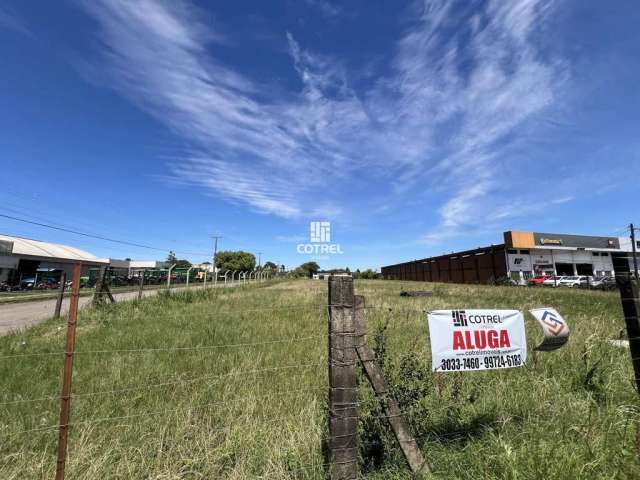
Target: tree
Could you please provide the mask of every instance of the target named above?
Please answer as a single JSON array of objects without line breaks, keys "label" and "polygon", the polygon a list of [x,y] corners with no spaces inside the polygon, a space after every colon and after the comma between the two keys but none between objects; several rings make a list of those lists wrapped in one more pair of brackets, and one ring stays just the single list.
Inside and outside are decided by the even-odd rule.
[{"label": "tree", "polygon": [[175,264],[177,262],[177,258],[175,252],[171,251],[169,251],[169,253],[167,257],[166,262],[170,264],[171,265]]},{"label": "tree", "polygon": [[382,275],[376,271],[371,269],[369,269],[362,271],[358,270],[353,274],[354,279],[378,279],[382,278]]},{"label": "tree", "polygon": [[188,260],[184,259],[180,259],[175,261],[175,268],[178,268],[183,269],[191,267],[192,265]]},{"label": "tree", "polygon": [[277,265],[274,263],[270,261],[268,261],[262,266],[263,270],[272,270],[276,271],[277,269]]},{"label": "tree", "polygon": [[255,269],[256,263],[256,259],[254,255],[248,252],[240,251],[219,251],[216,256],[216,267],[223,272],[228,270],[233,271],[233,270],[242,271],[251,271]]},{"label": "tree", "polygon": [[320,269],[319,265],[315,262],[307,262],[297,267],[294,271],[294,276],[301,276],[312,277],[314,273],[317,273]]}]

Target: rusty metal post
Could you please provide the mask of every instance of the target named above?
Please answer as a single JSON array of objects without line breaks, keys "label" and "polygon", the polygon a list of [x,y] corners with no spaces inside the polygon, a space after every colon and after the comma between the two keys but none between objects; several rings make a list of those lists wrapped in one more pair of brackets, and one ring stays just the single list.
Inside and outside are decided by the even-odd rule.
[{"label": "rusty metal post", "polygon": [[637,280],[632,279],[632,274],[618,274],[616,277],[617,285],[620,292],[622,307],[625,320],[630,352],[635,375],[635,381],[638,392],[640,393],[640,296]]},{"label": "rusty metal post", "polygon": [[[616,275],[616,280],[620,293],[623,312],[625,319],[628,340],[631,359],[634,371],[636,389],[640,394],[640,294],[638,284],[638,280],[632,277],[633,273]],[[636,452],[640,456],[640,425],[636,425]]]},{"label": "rusty metal post", "polygon": [[328,445],[330,453],[330,471],[332,480],[350,480],[359,478],[357,426],[358,422],[356,365],[353,281],[351,277],[331,275],[328,282],[329,310],[328,347],[329,387],[329,434]]},{"label": "rusty metal post", "polygon": [[54,318],[59,318],[61,313],[61,309],[64,295],[66,280],[66,273],[63,269],[60,280],[60,285],[57,298],[54,314]]},{"label": "rusty metal post", "polygon": [[68,319],[66,343],[63,376],[63,381],[60,410],[59,429],[58,447],[57,452],[56,480],[63,480],[65,475],[65,470],[70,413],[73,359],[78,309],[78,303],[80,292],[81,263],[77,262],[74,267],[72,281],[72,292]]}]

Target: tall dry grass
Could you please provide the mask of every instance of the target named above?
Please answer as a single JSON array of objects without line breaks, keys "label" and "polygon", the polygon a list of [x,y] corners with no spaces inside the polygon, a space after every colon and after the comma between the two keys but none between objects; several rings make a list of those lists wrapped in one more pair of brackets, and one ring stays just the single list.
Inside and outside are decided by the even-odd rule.
[{"label": "tall dry grass", "polygon": [[[326,432],[326,283],[303,280],[225,290],[174,294],[80,313],[74,374],[74,393],[67,479],[180,479],[325,478],[323,443]],[[624,327],[617,294],[600,292],[370,281],[357,281],[356,292],[367,298],[370,341],[376,347],[409,423],[438,478],[638,478],[640,474],[633,445],[639,406],[628,352],[609,343]],[[567,318],[573,331],[568,345],[558,352],[530,356],[527,366],[512,370],[434,375],[429,370],[430,358],[424,309],[463,307],[527,308],[553,305]],[[58,400],[6,403],[59,395],[62,355],[0,358],[0,479],[52,478],[55,467],[56,430],[29,431],[56,424]],[[370,478],[411,478],[399,452],[378,416],[379,408],[365,380],[360,377],[362,470]],[[63,351],[65,320],[51,321],[27,331],[0,338],[0,356]],[[399,298],[400,288],[434,289],[432,298]],[[541,336],[530,318],[527,323],[529,349]]]}]

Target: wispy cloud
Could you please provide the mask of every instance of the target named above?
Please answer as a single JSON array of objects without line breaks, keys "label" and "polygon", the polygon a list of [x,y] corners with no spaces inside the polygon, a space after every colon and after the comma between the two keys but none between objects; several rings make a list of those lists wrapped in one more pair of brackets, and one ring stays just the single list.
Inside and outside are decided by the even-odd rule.
[{"label": "wispy cloud", "polygon": [[26,25],[20,17],[15,13],[7,9],[7,7],[0,6],[0,28],[4,28],[12,30],[28,36],[32,36],[32,32],[28,29]]},{"label": "wispy cloud", "polygon": [[342,9],[328,0],[305,0],[305,3],[310,7],[319,11],[320,13],[329,18],[336,18],[342,13]]},{"label": "wispy cloud", "polygon": [[490,1],[482,9],[472,4],[434,1],[415,5],[416,19],[398,40],[395,56],[390,59],[391,73],[380,77],[368,91],[357,91],[351,86],[350,73],[337,58],[307,50],[289,33],[286,37],[293,66],[302,84],[301,92],[269,97],[259,83],[214,59],[206,46],[228,40],[201,21],[201,13],[183,3],[146,0],[133,4],[123,0],[103,0],[86,4],[86,8],[100,23],[110,84],[178,133],[190,145],[183,155],[169,164],[173,175],[231,201],[245,203],[262,212],[293,218],[329,211],[339,216],[350,202],[351,182],[355,179],[377,185],[392,185],[390,196],[399,197],[419,185],[443,192],[442,203],[428,206],[441,214],[440,229],[452,232],[478,222],[476,218],[486,216],[495,205],[502,141],[529,119],[541,113],[555,100],[563,71],[556,60],[543,59],[532,36],[550,10],[548,0]]}]

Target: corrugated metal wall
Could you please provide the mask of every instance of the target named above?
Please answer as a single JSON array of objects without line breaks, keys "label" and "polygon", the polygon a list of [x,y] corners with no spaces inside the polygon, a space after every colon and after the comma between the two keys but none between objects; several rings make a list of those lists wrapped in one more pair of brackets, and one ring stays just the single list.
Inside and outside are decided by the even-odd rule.
[{"label": "corrugated metal wall", "polygon": [[493,279],[501,278],[507,275],[507,269],[504,244],[441,256],[422,259],[389,266],[382,267],[382,275],[387,279],[459,283],[488,283]]}]

